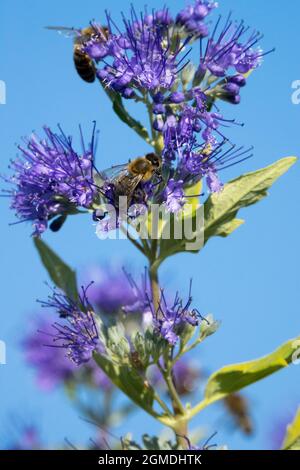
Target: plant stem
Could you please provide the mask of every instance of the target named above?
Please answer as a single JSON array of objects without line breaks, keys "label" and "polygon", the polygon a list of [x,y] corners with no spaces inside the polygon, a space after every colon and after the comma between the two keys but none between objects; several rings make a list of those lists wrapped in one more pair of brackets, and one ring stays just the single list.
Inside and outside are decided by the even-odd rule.
[{"label": "plant stem", "polygon": [[211,400],[207,399],[205,399],[199,403],[193,408],[188,412],[189,419],[191,419],[207,407],[212,404],[219,399],[223,398],[222,397],[220,398]]},{"label": "plant stem", "polygon": [[154,397],[157,402],[166,413],[168,417],[172,417],[172,413],[169,409],[168,407],[156,392],[154,396]]},{"label": "plant stem", "polygon": [[183,420],[179,420],[174,429],[174,431],[176,434],[177,445],[183,449],[188,449],[188,421],[185,419],[181,419]]},{"label": "plant stem", "polygon": [[172,403],[174,414],[174,418],[173,425],[169,427],[171,427],[176,435],[177,445],[184,449],[188,448],[188,442],[187,438],[188,434],[188,420],[185,408],[184,407],[177,392],[170,370],[164,370],[162,366],[158,363],[158,367],[162,374],[166,383]]},{"label": "plant stem", "polygon": [[180,415],[184,416],[185,414],[185,410],[183,405],[177,392],[172,378],[169,374],[165,374],[165,380],[169,391],[170,397],[171,395],[173,406],[175,416]]},{"label": "plant stem", "polygon": [[160,291],[158,275],[158,270],[154,263],[156,258],[157,248],[157,240],[152,240],[151,254],[151,258],[149,260],[150,265],[149,268],[149,273],[151,285],[152,294],[154,310],[155,314],[159,313],[160,305]]}]

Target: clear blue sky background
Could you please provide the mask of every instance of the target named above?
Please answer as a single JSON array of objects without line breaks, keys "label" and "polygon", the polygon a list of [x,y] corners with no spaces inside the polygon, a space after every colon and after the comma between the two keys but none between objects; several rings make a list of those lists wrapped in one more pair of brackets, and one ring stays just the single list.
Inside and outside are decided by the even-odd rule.
[{"label": "clear blue sky background", "polygon": [[[222,329],[195,353],[195,359],[212,371],[226,364],[255,358],[271,351],[283,342],[300,334],[299,289],[299,163],[276,184],[267,200],[243,212],[246,224],[226,240],[213,239],[199,256],[181,255],[169,260],[162,269],[164,278],[170,286],[187,291],[188,279],[194,277],[194,302],[203,313],[211,312],[222,321]],[[97,85],[88,86],[74,74],[70,41],[43,29],[45,25],[85,26],[90,19],[104,20],[103,9],[108,7],[116,18],[120,17],[120,9],[129,10],[129,2],[116,0],[109,1],[29,0],[0,0],[0,78],[7,83],[7,104],[0,107],[0,171],[5,173],[8,162],[16,153],[15,143],[23,136],[45,124],[53,126],[60,122],[69,134],[75,132],[80,122],[88,132],[95,118],[101,131],[97,160],[99,167],[108,167],[114,162],[122,162],[147,150],[147,146],[112,114],[109,103]],[[1,200],[0,288],[1,296],[0,339],[7,342],[7,366],[0,366],[0,441],[7,439],[11,414],[18,414],[39,424],[46,443],[59,442],[66,436],[74,443],[93,435],[93,429],[83,423],[61,391],[50,394],[41,393],[35,386],[34,373],[25,366],[18,346],[30,314],[35,309],[35,299],[48,295],[43,282],[48,278],[37,258],[30,235],[30,227],[25,224],[9,227],[8,222],[15,220],[6,200]],[[225,179],[266,165],[284,156],[300,154],[299,134],[300,107],[291,104],[291,82],[300,78],[298,46],[300,42],[299,31],[300,3],[296,0],[287,1],[225,0],[220,2],[222,13],[232,9],[235,15],[265,33],[264,49],[276,48],[276,52],[266,58],[264,65],[250,80],[239,107],[225,107],[224,113],[246,123],[244,129],[236,128],[230,133],[235,142],[255,145],[255,158],[223,174]],[[219,429],[217,441],[228,443],[230,448],[262,448],[269,445],[267,434],[278,421],[300,402],[299,367],[294,366],[253,386],[246,391],[253,409],[256,433],[252,439],[243,439],[229,427],[218,426],[223,413],[218,406],[195,419],[194,425],[209,424],[211,432]],[[58,235],[48,233],[45,238],[76,269],[96,260],[103,264],[111,258],[129,260],[138,268],[144,267],[144,261],[126,241],[102,242],[97,239],[90,219],[77,217],[70,221]],[[136,437],[143,432],[153,433],[160,428],[152,419],[141,415],[134,428]],[[137,9],[143,8],[145,0],[132,0]],[[172,9],[180,10],[183,1],[172,1]],[[160,0],[151,0],[153,8],[161,5]],[[125,430],[130,431],[131,420]]]}]

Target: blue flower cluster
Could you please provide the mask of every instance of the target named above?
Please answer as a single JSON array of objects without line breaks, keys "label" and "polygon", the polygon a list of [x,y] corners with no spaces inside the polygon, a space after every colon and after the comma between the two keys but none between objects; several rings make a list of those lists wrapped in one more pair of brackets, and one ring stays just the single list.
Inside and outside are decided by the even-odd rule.
[{"label": "blue flower cluster", "polygon": [[[250,152],[232,145],[224,134],[223,129],[236,121],[224,118],[216,105],[216,100],[223,100],[233,104],[239,104],[241,90],[246,84],[248,74],[260,65],[264,54],[258,45],[261,35],[256,31],[250,32],[243,22],[235,23],[230,16],[224,22],[220,17],[211,29],[207,19],[216,8],[218,3],[207,0],[196,0],[193,5],[187,6],[173,18],[168,9],[145,11],[139,14],[132,8],[129,18],[123,17],[123,26],[119,27],[108,12],[106,28],[92,22],[88,38],[83,30],[79,48],[94,62],[97,76],[102,85],[119,98],[133,99],[145,104],[151,118],[153,145],[162,163],[161,181],[140,181],[138,187],[142,196],[140,203],[135,193],[134,200],[146,207],[153,202],[163,204],[169,212],[178,213],[183,209],[187,201],[185,194],[187,189],[204,179],[209,192],[221,192],[223,185],[219,176],[220,170],[249,158]],[[60,131],[58,135],[45,127],[46,138],[41,140],[33,134],[20,148],[21,156],[11,164],[15,174],[11,180],[16,188],[10,192],[13,207],[19,219],[33,221],[35,235],[39,236],[48,227],[48,221],[58,216],[64,216],[83,208],[95,212],[102,197],[119,212],[117,201],[122,192],[109,180],[99,186],[99,176],[94,166],[95,142],[95,129],[91,141],[87,149],[83,143],[80,155],[73,149],[72,139]],[[194,66],[189,63],[190,45],[196,42],[200,44],[199,62]],[[120,227],[118,214],[116,220],[108,218],[101,220],[101,230],[108,231]],[[142,212],[133,210],[130,218],[134,218]]]}]

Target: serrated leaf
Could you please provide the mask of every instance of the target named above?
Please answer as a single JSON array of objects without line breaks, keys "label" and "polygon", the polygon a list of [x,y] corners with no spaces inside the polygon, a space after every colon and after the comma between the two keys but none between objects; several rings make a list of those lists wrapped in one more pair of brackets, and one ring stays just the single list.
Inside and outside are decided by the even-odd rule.
[{"label": "serrated leaf", "polygon": [[214,373],[209,379],[205,391],[205,399],[210,403],[221,399],[228,395],[238,391],[288,366],[292,361],[295,350],[295,346],[300,337],[284,344],[274,352],[262,358],[248,362],[227,366]]},{"label": "serrated leaf", "polygon": [[63,290],[70,298],[75,299],[78,297],[76,274],[46,243],[38,238],[34,238],[34,242],[35,246],[38,251],[41,260],[49,275],[51,279],[57,287]]},{"label": "serrated leaf", "polygon": [[112,102],[114,112],[116,113],[118,117],[138,134],[142,138],[148,143],[152,143],[148,133],[147,129],[138,121],[133,118],[126,109],[123,103],[122,98],[119,94],[107,88],[104,88],[106,93]]},{"label": "serrated leaf", "polygon": [[299,408],[296,415],[294,420],[287,428],[287,430],[285,438],[283,443],[282,450],[300,450],[300,408]]}]

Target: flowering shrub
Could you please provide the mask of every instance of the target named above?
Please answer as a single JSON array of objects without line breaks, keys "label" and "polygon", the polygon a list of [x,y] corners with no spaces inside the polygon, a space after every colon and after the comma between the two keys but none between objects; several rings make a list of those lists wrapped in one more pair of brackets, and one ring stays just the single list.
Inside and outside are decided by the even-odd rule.
[{"label": "flowering shrub", "polygon": [[[95,125],[88,144],[84,142],[80,127],[81,149],[75,149],[72,139],[59,127],[58,132],[45,127],[43,139],[33,134],[19,147],[20,155],[11,165],[14,175],[6,180],[14,185],[7,190],[18,219],[32,222],[34,241],[42,261],[56,287],[43,306],[50,308],[57,318],[38,327],[46,339],[42,342],[30,336],[24,345],[28,361],[38,369],[40,380],[49,382],[89,381],[102,390],[119,389],[138,407],[174,431],[175,443],[161,444],[167,448],[197,449],[190,441],[189,421],[211,403],[223,400],[238,422],[251,432],[233,405],[242,407],[244,402],[238,393],[243,388],[271,374],[292,362],[294,341],[288,342],[264,358],[225,367],[208,377],[202,401],[191,406],[183,402],[199,375],[185,363],[185,356],[218,330],[219,324],[212,316],[199,311],[193,302],[191,281],[187,298],[166,291],[159,283],[159,267],[167,258],[181,252],[191,251],[185,242],[201,237],[203,241],[194,251],[200,251],[212,236],[227,237],[244,222],[237,218],[238,211],[262,200],[274,182],[294,164],[295,157],[284,158],[263,169],[243,175],[227,183],[223,179],[222,170],[245,161],[252,156],[252,148],[235,146],[225,134],[227,126],[240,126],[237,121],[221,113],[222,102],[238,105],[248,80],[262,64],[265,54],[260,45],[261,35],[232,18],[211,20],[218,3],[207,0],[197,0],[173,17],[167,8],[137,13],[132,6],[129,17],[123,15],[121,24],[107,12],[105,26],[93,21],[87,29],[73,30],[76,69],[85,81],[97,80],[111,101],[113,112],[152,148],[143,158],[130,155],[131,160],[120,167],[114,165],[108,170],[96,167],[95,159],[97,136]],[[87,212],[96,223],[98,233],[125,230],[130,241],[147,258],[148,266],[140,280],[126,272],[109,278],[97,291],[92,284],[79,290],[75,272],[40,238],[48,226],[55,232],[60,229],[68,216]],[[148,126],[137,121],[126,109],[127,100],[144,105],[150,121]],[[192,238],[175,233],[175,223],[189,222],[192,229]],[[150,209],[158,205],[169,216],[155,218]],[[132,229],[138,235],[137,223],[143,224],[147,236],[133,236]],[[78,65],[78,56],[86,60],[89,76]],[[191,48],[197,51],[197,63],[191,63]],[[154,441],[144,436],[144,445],[150,449]],[[139,448],[132,441],[126,441],[129,448]],[[202,215],[200,225],[198,220],[199,209]],[[135,327],[127,327],[131,319]]]}]

